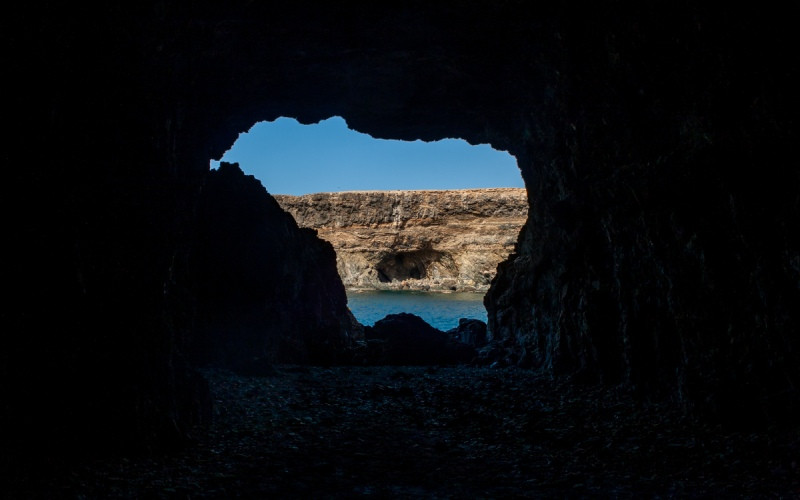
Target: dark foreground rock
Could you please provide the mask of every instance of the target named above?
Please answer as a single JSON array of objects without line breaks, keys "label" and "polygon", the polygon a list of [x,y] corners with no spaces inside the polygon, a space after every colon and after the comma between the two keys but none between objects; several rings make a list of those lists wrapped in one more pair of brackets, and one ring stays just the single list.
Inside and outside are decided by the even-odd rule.
[{"label": "dark foreground rock", "polygon": [[238,165],[222,162],[218,170],[209,172],[201,194],[198,212],[198,230],[192,259],[197,308],[195,329],[191,344],[192,359],[198,364],[231,368],[246,374],[257,374],[274,362],[317,363],[335,363],[360,333],[360,328],[347,307],[345,291],[336,270],[336,256],[330,244],[318,238],[314,230],[298,227],[293,218],[283,210],[257,179],[242,172]]},{"label": "dark foreground rock", "polygon": [[628,391],[562,384],[518,368],[496,369],[460,367],[346,367],[326,368],[278,366],[272,378],[246,378],[223,372],[207,373],[216,404],[214,423],[207,437],[182,453],[148,458],[127,457],[87,463],[53,464],[31,472],[15,464],[0,489],[10,498],[332,498],[619,498],[796,498],[800,489],[797,435],[762,432],[757,434],[730,433],[697,422],[663,405],[637,405]]},{"label": "dark foreground rock", "polygon": [[487,332],[487,326],[485,322],[476,319],[460,318],[458,326],[446,332],[456,340],[475,348],[479,348],[483,347],[488,343]]},{"label": "dark foreground rock", "polygon": [[378,365],[430,365],[468,363],[476,356],[474,348],[456,340],[448,334],[431,326],[420,317],[409,313],[389,314],[371,326],[364,327],[364,334],[366,342],[366,354],[363,364]]}]

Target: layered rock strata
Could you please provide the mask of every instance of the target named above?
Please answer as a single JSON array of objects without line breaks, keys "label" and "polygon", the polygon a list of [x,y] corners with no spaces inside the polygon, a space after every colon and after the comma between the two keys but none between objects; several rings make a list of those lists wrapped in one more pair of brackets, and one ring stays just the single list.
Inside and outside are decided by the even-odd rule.
[{"label": "layered rock strata", "polygon": [[302,196],[275,195],[276,200],[301,226],[315,229],[321,238],[331,243],[336,251],[338,271],[345,286],[350,289],[407,289],[441,291],[486,291],[496,272],[497,265],[512,253],[521,227],[525,222],[528,210],[526,192],[524,188],[492,188],[487,189],[344,192],[311,194]]}]

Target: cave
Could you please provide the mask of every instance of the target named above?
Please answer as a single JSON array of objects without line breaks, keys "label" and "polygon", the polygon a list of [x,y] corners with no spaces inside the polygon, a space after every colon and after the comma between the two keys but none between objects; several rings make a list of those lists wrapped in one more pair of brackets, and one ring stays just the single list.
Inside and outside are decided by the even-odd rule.
[{"label": "cave", "polygon": [[[4,90],[18,105],[7,111],[3,150],[7,168],[2,190],[6,296],[2,308],[2,461],[7,471],[21,460],[152,452],[187,446],[215,412],[206,381],[196,372],[192,350],[198,320],[198,209],[209,175],[208,158],[220,158],[240,133],[258,122],[288,115],[305,124],[340,115],[355,129],[378,138],[435,140],[452,136],[507,151],[517,157],[531,206],[514,254],[501,265],[485,299],[490,337],[518,355],[521,365],[552,380],[632,390],[643,401],[661,403],[721,425],[744,430],[795,427],[798,415],[800,288],[800,176],[796,167],[798,60],[791,52],[794,16],[775,10],[659,2],[528,5],[522,2],[408,3],[402,6],[240,2],[176,4],[111,2],[98,6],[14,4],[3,21]],[[326,314],[342,306],[336,283],[323,295],[288,282],[292,298],[316,297],[307,340],[285,339],[297,357],[345,340],[346,318]],[[233,303],[213,318],[235,328],[249,313]],[[268,308],[275,288],[257,289]],[[274,268],[297,278],[278,256]],[[290,223],[267,215],[280,233]]]},{"label": "cave", "polygon": [[376,266],[380,281],[385,282],[426,279],[432,277],[435,267],[451,268],[455,265],[449,255],[430,249],[424,249],[415,251],[393,253],[384,256]]}]

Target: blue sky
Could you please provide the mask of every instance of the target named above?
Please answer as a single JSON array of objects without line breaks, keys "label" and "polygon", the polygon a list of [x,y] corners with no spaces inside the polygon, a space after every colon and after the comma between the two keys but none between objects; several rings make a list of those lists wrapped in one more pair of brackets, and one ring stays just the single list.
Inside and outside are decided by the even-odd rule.
[{"label": "blue sky", "polygon": [[[238,163],[244,172],[259,179],[270,193],[296,195],[320,192],[356,190],[428,189],[457,189],[487,187],[524,187],[515,158],[506,152],[497,151],[486,145],[472,146],[462,139],[447,139],[435,142],[382,140],[348,129],[345,121],[340,117],[334,117],[313,125],[302,125],[290,118],[280,118],[273,122],[260,122],[241,135],[221,160]],[[217,168],[218,162],[211,160],[211,168]]]}]

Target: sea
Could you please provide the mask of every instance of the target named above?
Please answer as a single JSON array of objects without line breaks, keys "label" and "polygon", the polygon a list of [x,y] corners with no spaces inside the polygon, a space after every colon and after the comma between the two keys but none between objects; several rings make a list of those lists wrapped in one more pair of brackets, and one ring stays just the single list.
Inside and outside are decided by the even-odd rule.
[{"label": "sea", "polygon": [[402,312],[411,313],[419,316],[434,327],[444,331],[457,327],[460,318],[478,319],[487,322],[487,313],[483,303],[483,293],[463,292],[454,292],[392,291],[371,290],[369,291],[347,291],[348,303],[350,309],[358,321],[364,325],[372,326],[377,321],[389,314],[394,314]]}]

